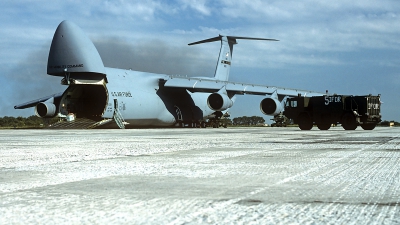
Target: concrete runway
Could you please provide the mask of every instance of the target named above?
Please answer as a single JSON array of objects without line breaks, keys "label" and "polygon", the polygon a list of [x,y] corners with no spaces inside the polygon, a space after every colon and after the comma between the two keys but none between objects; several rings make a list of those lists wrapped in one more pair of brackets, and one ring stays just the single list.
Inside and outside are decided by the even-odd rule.
[{"label": "concrete runway", "polygon": [[338,127],[327,131],[301,131],[297,128],[158,129],[116,130],[0,130],[0,224],[80,224],[84,223],[117,224],[123,223],[136,224],[377,224],[400,224],[400,128],[377,128],[372,131],[365,131],[359,128],[355,131],[346,131]]}]

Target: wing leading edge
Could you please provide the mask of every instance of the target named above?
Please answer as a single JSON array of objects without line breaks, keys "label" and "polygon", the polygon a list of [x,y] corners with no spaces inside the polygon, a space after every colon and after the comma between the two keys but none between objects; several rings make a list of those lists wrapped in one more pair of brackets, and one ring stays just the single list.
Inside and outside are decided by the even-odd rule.
[{"label": "wing leading edge", "polygon": [[37,105],[38,103],[43,102],[51,98],[57,99],[62,97],[63,92],[59,92],[61,93],[58,93],[44,97],[34,100],[21,104],[14,106],[15,109],[23,109],[32,107]]},{"label": "wing leading edge", "polygon": [[280,99],[286,96],[294,97],[300,94],[303,96],[319,96],[325,94],[320,92],[316,92],[298,89],[294,89],[272,86],[266,86],[233,82],[216,80],[204,78],[187,78],[175,77],[171,76],[169,80],[163,80],[164,84],[162,85],[167,88],[183,88],[187,89],[191,91],[208,92],[215,92],[219,90],[224,86],[229,93],[242,95],[246,94],[253,95],[272,95],[275,91]]}]

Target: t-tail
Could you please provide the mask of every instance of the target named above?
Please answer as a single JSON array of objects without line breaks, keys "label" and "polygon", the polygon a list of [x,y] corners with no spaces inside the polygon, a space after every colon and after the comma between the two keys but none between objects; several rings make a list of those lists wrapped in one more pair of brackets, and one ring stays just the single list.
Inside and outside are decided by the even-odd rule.
[{"label": "t-tail", "polygon": [[193,45],[216,41],[220,40],[221,42],[221,47],[218,60],[217,63],[215,72],[214,76],[215,80],[228,81],[232,58],[233,49],[233,45],[237,44],[237,39],[258,40],[277,41],[279,40],[273,39],[255,38],[245,37],[229,36],[225,36],[219,35],[219,36],[212,38],[188,44],[189,45]]}]

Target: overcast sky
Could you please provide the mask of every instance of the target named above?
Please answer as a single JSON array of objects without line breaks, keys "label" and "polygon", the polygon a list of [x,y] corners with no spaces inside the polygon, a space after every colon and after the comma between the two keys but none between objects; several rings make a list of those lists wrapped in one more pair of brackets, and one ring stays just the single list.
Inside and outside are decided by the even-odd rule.
[{"label": "overcast sky", "polygon": [[[381,94],[383,119],[400,121],[399,93],[400,89],[400,1],[394,0],[340,0],[332,1],[310,0],[279,0],[270,1],[248,0],[224,0],[128,1],[121,0],[105,1],[50,1],[38,0],[32,1],[6,0],[0,2],[0,85],[2,93],[0,99],[0,116],[29,116],[34,114],[32,109],[14,110],[12,106],[65,90],[66,86],[59,85],[61,78],[46,75],[47,56],[53,35],[59,23],[64,20],[69,20],[81,27],[95,44],[106,66],[160,73],[200,76],[213,76],[220,46],[218,42],[192,46],[187,43],[217,36],[217,34],[280,39],[274,42],[239,40],[234,47],[230,81],[304,89],[323,92],[328,89],[330,93],[358,95]],[[259,103],[262,98],[253,96],[239,96],[231,111],[233,117],[258,115],[263,116],[259,109]]]}]

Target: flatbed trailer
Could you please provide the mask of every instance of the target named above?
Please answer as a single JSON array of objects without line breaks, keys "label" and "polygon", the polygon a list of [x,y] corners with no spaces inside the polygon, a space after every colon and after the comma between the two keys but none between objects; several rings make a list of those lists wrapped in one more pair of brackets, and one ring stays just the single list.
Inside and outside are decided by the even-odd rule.
[{"label": "flatbed trailer", "polygon": [[306,97],[300,96],[287,99],[285,106],[284,114],[287,118],[292,119],[295,124],[298,124],[301,130],[311,130],[314,124],[321,130],[328,130],[332,125],[341,124],[345,130],[355,130],[359,125],[365,130],[373,130],[377,124],[381,121],[381,115],[380,110],[381,106],[380,95],[375,96],[369,95],[362,96],[342,95],[323,95],[325,96]]}]

